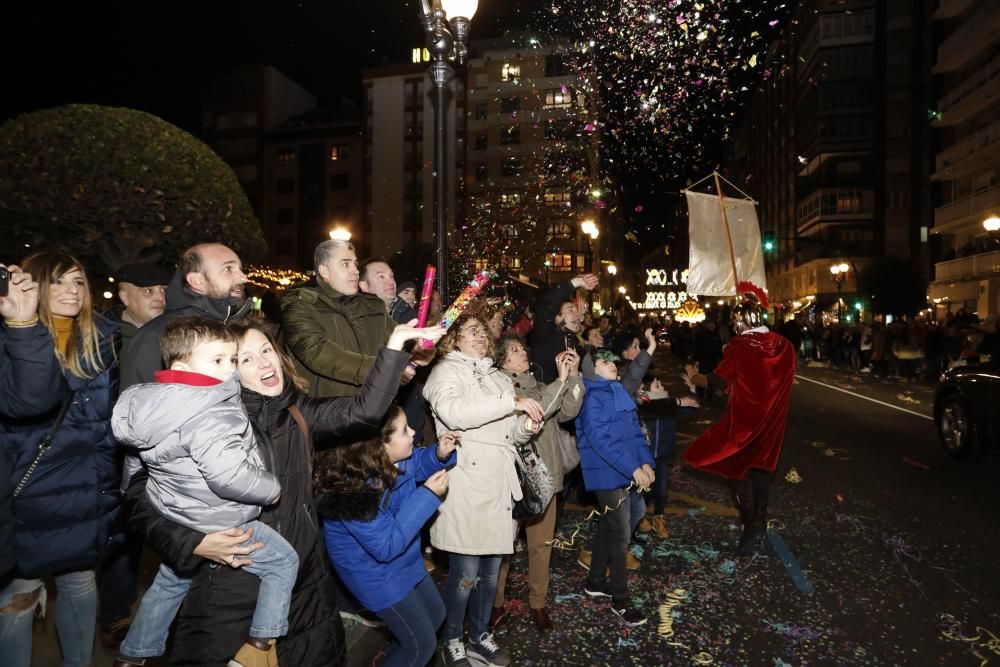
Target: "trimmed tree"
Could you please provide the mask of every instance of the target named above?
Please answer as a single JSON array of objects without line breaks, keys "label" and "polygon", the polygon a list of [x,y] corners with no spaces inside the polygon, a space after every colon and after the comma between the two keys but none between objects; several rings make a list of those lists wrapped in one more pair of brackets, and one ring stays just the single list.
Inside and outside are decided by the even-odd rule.
[{"label": "trimmed tree", "polygon": [[111,273],[127,262],[173,260],[189,245],[204,241],[218,241],[232,247],[246,263],[262,257],[267,248],[259,224],[232,170],[202,141],[155,116],[137,110],[90,105],[71,105],[24,114],[0,126],[0,218],[12,234],[4,239],[31,248],[65,247],[97,272]]}]

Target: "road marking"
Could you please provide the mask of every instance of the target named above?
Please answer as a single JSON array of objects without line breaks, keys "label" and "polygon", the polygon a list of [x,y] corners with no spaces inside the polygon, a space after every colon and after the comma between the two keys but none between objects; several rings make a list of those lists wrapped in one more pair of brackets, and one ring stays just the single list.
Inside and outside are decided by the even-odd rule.
[{"label": "road marking", "polygon": [[933,418],[927,415],[901,407],[850,391],[800,375],[795,375],[796,378],[813,383],[865,400],[893,409],[919,417],[933,421]]},{"label": "road marking", "polygon": [[797,588],[802,592],[806,594],[812,594],[815,590],[800,567],[798,562],[776,530],[768,529],[767,534],[768,538],[779,557],[782,561]]}]

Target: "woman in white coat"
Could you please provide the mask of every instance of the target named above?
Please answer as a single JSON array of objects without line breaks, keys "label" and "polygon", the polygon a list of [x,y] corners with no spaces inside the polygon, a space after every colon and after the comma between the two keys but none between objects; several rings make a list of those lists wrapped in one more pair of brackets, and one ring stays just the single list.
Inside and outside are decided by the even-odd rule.
[{"label": "woman in white coat", "polygon": [[[493,365],[493,340],[486,324],[474,315],[461,315],[437,345],[443,358],[435,365],[423,390],[434,415],[438,432],[455,431],[460,434],[457,465],[449,474],[449,491],[430,530],[433,547],[449,553],[449,575],[443,593],[447,612],[444,630],[446,666],[468,666],[467,655],[489,665],[501,667],[511,664],[508,651],[498,646],[490,632],[489,624],[502,555],[511,553],[518,523],[512,517],[512,502],[522,497],[515,468],[516,446],[529,440],[544,413],[537,400],[516,396],[511,379]],[[468,645],[463,642],[463,626],[468,611],[470,624]]]}]

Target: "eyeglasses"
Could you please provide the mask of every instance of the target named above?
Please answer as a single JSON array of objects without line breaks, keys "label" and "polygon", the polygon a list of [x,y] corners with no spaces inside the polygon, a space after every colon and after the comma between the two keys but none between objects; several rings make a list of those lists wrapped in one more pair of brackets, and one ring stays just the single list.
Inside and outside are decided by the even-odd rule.
[{"label": "eyeglasses", "polygon": [[484,337],[486,336],[486,332],[483,328],[476,326],[473,326],[465,328],[461,331],[461,335],[468,336],[473,338]]}]

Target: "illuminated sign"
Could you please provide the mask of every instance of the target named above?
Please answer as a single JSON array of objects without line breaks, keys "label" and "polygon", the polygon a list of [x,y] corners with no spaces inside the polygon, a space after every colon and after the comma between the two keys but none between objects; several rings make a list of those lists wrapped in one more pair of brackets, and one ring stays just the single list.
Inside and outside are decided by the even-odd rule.
[{"label": "illuminated sign", "polygon": [[431,59],[430,54],[427,48],[413,48],[411,51],[411,57],[412,63],[416,64],[430,62]]},{"label": "illuminated sign", "polygon": [[688,268],[681,271],[675,269],[671,272],[661,269],[647,269],[647,276],[646,285],[663,286],[685,284],[688,273]]}]

